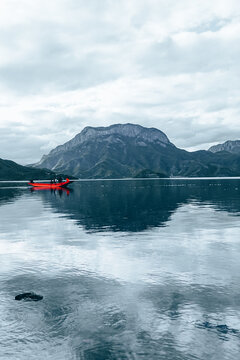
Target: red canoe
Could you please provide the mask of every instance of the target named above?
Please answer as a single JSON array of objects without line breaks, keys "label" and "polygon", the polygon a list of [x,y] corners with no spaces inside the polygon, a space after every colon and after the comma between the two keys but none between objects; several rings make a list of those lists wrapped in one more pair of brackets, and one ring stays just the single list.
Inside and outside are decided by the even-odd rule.
[{"label": "red canoe", "polygon": [[41,183],[33,182],[29,182],[28,185],[30,185],[34,187],[38,187],[51,188],[55,189],[62,188],[66,187],[74,181],[70,181],[67,177],[66,181],[57,183]]}]

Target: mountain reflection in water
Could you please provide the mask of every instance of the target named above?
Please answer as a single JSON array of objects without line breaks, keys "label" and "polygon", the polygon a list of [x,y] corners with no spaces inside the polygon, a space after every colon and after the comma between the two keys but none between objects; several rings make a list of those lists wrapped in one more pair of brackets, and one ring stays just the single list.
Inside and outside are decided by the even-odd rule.
[{"label": "mountain reflection in water", "polygon": [[[240,243],[239,239],[240,189],[240,179],[192,180],[181,180],[81,181],[74,183],[69,190],[32,190],[24,184],[0,183],[0,312],[1,316],[0,337],[0,358],[10,360],[40,359],[55,360],[194,360],[226,360],[239,358],[240,322]],[[44,296],[41,301],[15,301],[16,295],[31,292]]]},{"label": "mountain reflection in water", "polygon": [[236,213],[240,212],[239,194],[240,192],[240,180],[232,180],[230,181],[217,179],[219,180],[163,180],[99,181],[89,181],[76,183],[70,191],[73,191],[69,199],[59,200],[56,194],[62,195],[61,191],[45,191],[41,193],[42,198],[58,211],[63,213],[76,220],[80,226],[84,226],[86,230],[94,230],[99,231],[108,229],[112,231],[126,231],[137,232],[153,227],[165,226],[170,217],[181,205],[194,202],[211,205],[217,210],[227,211],[232,213]]}]

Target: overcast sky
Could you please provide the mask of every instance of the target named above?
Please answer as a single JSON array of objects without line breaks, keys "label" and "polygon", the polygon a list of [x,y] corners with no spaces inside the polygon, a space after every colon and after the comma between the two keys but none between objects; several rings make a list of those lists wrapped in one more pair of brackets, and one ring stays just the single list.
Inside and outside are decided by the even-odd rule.
[{"label": "overcast sky", "polygon": [[0,0],[0,157],[26,164],[37,161],[54,147],[72,138],[86,126],[104,126],[116,123],[132,122],[162,130],[176,146],[189,150],[206,149],[212,144],[240,138],[240,0],[234,0]]}]

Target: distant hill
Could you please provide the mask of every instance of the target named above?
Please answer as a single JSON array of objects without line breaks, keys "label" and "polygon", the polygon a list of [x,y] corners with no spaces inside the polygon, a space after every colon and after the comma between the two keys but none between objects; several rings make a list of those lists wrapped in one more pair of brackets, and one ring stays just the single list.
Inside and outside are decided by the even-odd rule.
[{"label": "distant hill", "polygon": [[237,140],[233,141],[229,140],[224,143],[213,146],[209,148],[209,152],[210,151],[214,153],[222,151],[226,151],[235,154],[240,154],[240,140]]},{"label": "distant hill", "polygon": [[145,177],[184,176],[235,176],[240,175],[240,156],[237,154],[226,153],[221,155],[206,151],[188,152],[178,148],[170,142],[167,136],[160,130],[153,128],[148,128],[133,124],[116,124],[108,127],[87,127],[68,142],[53,149],[48,155],[44,155],[40,161],[32,166],[39,168],[46,168],[56,172],[67,173],[80,178],[116,178],[137,177],[141,176]]},{"label": "distant hill", "polygon": [[45,169],[47,170],[23,166],[9,160],[4,160],[0,158],[0,180],[23,180],[40,179],[44,180],[45,179],[49,179],[50,177],[56,175],[52,171]]}]

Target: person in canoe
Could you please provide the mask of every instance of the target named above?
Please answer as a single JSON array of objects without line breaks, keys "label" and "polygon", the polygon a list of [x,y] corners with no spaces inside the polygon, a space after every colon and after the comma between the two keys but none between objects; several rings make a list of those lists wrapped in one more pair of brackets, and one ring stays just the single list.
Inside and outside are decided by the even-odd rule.
[{"label": "person in canoe", "polygon": [[61,176],[58,177],[58,182],[61,183],[62,183],[62,179],[63,180]]},{"label": "person in canoe", "polygon": [[30,183],[34,183],[34,180],[30,180]]}]

